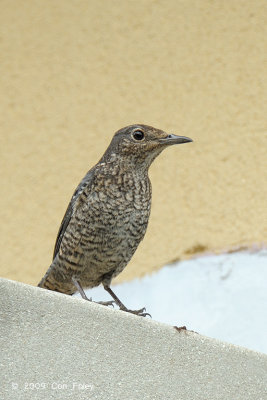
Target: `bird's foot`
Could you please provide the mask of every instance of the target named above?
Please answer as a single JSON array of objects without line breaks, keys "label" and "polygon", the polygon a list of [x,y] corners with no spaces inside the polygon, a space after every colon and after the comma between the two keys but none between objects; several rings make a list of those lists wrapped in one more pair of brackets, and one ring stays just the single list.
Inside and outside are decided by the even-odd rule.
[{"label": "bird's foot", "polygon": [[104,284],[104,288],[111,296],[114,300],[119,309],[126,312],[132,313],[132,314],[144,317],[149,316],[152,318],[150,314],[145,312],[147,310],[144,308],[137,310],[130,310],[125,306],[111,289],[109,286]]},{"label": "bird's foot", "polygon": [[95,303],[106,306],[110,306],[114,307],[114,303],[116,302],[112,301],[98,301],[100,302],[95,302]]},{"label": "bird's foot", "polygon": [[82,298],[85,300],[96,303],[97,304],[98,304],[106,306],[110,306],[114,307],[114,301],[98,301],[100,302],[93,301],[91,297],[89,299],[86,295]]},{"label": "bird's foot", "polygon": [[149,316],[152,318],[150,314],[145,312],[146,310],[146,308],[142,308],[138,310],[132,310],[128,309],[124,306],[120,306],[120,310],[131,313],[135,315],[144,317]]}]

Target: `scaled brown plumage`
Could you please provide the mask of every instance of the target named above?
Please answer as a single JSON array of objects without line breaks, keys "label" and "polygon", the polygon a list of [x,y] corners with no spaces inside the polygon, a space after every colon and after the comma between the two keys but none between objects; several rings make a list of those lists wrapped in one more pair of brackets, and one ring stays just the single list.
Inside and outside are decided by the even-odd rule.
[{"label": "scaled brown plumage", "polygon": [[[109,146],[100,161],[86,174],[73,195],[59,229],[54,251],[53,262],[38,286],[44,288],[68,294],[72,294],[78,290],[83,298],[87,298],[82,288],[91,288],[102,283],[105,289],[109,292],[120,309],[142,316],[147,315],[143,309],[134,311],[126,308],[110,288],[111,280],[121,272],[129,262],[145,234],[150,214],[151,200],[151,185],[148,175],[148,169],[154,159],[160,154],[162,150],[170,145],[193,141],[184,136],[169,135],[163,131],[146,125],[139,124],[126,127],[116,132]],[[107,306],[113,302],[101,302]]]}]

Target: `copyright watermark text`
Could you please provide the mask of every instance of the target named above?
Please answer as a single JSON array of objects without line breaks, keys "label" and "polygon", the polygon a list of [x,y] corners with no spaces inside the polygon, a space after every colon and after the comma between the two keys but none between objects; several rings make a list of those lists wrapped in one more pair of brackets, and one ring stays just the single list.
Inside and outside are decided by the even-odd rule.
[{"label": "copyright watermark text", "polygon": [[94,387],[94,385],[88,383],[70,382],[59,382],[53,381],[55,382],[26,382],[22,383],[12,382],[11,385],[12,390],[22,390],[35,391],[48,389],[53,390],[62,390],[83,391],[93,391]]}]

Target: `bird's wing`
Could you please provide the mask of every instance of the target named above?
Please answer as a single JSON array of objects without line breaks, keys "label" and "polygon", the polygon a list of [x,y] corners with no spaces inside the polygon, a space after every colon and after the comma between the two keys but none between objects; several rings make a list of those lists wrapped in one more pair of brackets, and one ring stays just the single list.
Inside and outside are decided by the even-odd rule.
[{"label": "bird's wing", "polygon": [[80,183],[76,189],[69,204],[61,223],[58,233],[54,249],[53,257],[53,261],[56,256],[58,252],[63,238],[65,233],[73,214],[75,204],[77,200],[86,187],[89,185],[92,180],[93,174],[93,170],[95,169],[91,169],[85,176]]},{"label": "bird's wing", "polygon": [[53,257],[53,261],[56,256],[59,250],[63,237],[70,220],[73,213],[73,201],[71,200],[66,211],[60,226],[57,237],[54,249]]}]

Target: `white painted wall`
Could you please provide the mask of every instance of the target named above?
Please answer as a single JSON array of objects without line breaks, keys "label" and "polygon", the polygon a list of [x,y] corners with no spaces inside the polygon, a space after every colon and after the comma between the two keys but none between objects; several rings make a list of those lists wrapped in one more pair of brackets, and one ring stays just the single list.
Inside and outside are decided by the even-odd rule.
[{"label": "white painted wall", "polygon": [[[267,249],[256,252],[245,252],[201,257],[167,266],[156,273],[141,279],[114,286],[114,291],[129,308],[139,308],[145,305],[154,320],[173,325],[185,325],[190,329],[205,335],[262,352],[267,353]],[[101,287],[86,292],[96,300],[109,299],[109,295]]]}]

